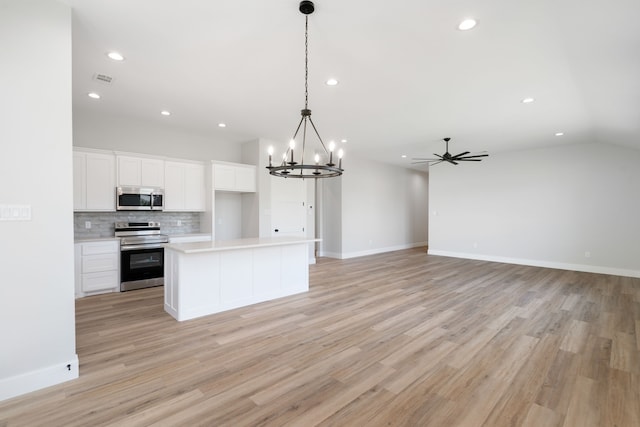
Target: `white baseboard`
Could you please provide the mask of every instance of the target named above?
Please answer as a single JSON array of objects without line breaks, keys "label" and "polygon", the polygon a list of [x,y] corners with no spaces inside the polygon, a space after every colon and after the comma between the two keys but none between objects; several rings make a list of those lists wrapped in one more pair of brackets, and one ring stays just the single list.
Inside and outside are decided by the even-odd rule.
[{"label": "white baseboard", "polygon": [[79,364],[77,354],[72,359],[61,363],[11,377],[0,379],[0,401],[4,400],[54,385],[78,378],[79,374]]},{"label": "white baseboard", "polygon": [[485,255],[481,254],[475,254],[428,249],[428,255],[434,255],[495,262],[558,269],[583,272],[640,278],[640,271],[599,266],[565,263],[537,260]]},{"label": "white baseboard", "polygon": [[318,256],[340,259],[346,259],[359,257],[378,254],[414,248],[418,247],[427,246],[427,242],[415,242],[417,243],[412,243],[381,248],[377,248],[361,251],[347,253],[325,252],[321,252]]}]

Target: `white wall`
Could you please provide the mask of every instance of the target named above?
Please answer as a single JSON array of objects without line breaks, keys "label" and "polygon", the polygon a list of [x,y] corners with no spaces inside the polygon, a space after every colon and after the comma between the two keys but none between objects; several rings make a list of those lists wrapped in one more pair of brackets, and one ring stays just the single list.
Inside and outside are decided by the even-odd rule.
[{"label": "white wall", "polygon": [[73,113],[73,145],[83,147],[148,154],[203,161],[215,160],[235,162],[241,162],[242,144],[225,141],[202,135],[167,125],[162,125],[155,121],[145,121],[128,117],[114,116],[87,111],[80,111],[75,109]]},{"label": "white wall", "polygon": [[442,164],[432,167],[430,173],[430,230],[429,253],[507,262],[640,277],[640,151],[611,145],[592,143],[507,153],[495,153],[481,163],[454,165]]},{"label": "white wall", "polygon": [[242,220],[243,210],[241,193],[236,193],[217,191],[215,193],[215,240],[228,240],[239,239],[243,237],[243,227]]},{"label": "white wall", "polygon": [[317,228],[316,233],[322,240],[319,246],[319,255],[335,258],[342,258],[342,217],[343,213],[342,200],[342,177],[336,178],[326,178],[319,181],[317,188],[317,194],[316,201],[321,216],[317,220]]},{"label": "white wall", "polygon": [[[324,220],[322,224],[323,232],[322,237],[327,239],[327,243],[323,248],[323,254],[345,258],[427,245],[428,219],[428,175],[424,172],[416,171],[372,161],[349,157],[343,176],[323,188],[323,206]],[[341,219],[333,218],[338,204]],[[336,239],[340,239],[340,245],[336,244]],[[340,228],[339,236],[336,228]]]},{"label": "white wall", "polygon": [[47,0],[1,0],[0,5],[0,51],[3,55],[0,70],[0,114],[2,121],[0,128],[0,204],[31,205],[31,221],[0,221],[0,400],[75,378],[78,374],[75,338],[73,243],[71,77],[71,13],[68,6]]}]

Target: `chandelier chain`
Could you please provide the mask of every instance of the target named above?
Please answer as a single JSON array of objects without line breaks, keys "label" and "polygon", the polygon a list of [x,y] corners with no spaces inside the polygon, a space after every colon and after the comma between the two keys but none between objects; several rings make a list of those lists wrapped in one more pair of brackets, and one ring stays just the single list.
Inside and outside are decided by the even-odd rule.
[{"label": "chandelier chain", "polygon": [[308,109],[308,15],[305,15],[305,109]]}]

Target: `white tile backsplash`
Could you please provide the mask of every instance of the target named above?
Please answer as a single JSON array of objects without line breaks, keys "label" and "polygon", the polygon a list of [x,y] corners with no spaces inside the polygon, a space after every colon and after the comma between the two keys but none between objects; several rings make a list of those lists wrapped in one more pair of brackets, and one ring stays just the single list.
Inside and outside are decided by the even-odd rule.
[{"label": "white tile backsplash", "polygon": [[[114,226],[115,222],[134,222],[155,221],[160,223],[162,233],[170,235],[200,233],[200,213],[186,212],[151,212],[122,211],[118,212],[74,212],[74,235],[75,239],[114,237]],[[90,223],[91,228],[86,227],[87,223]]]}]

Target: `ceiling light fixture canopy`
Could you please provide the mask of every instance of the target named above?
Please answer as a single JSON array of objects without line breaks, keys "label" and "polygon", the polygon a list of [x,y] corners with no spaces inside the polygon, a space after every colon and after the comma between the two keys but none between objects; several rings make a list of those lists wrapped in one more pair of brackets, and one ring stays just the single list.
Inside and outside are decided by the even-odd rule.
[{"label": "ceiling light fixture canopy", "polygon": [[[267,168],[271,175],[287,178],[324,178],[341,176],[343,172],[342,165],[343,149],[337,152],[338,164],[333,163],[333,153],[335,149],[335,143],[331,142],[328,149],[322,140],[314,123],[311,118],[311,111],[308,107],[308,15],[314,12],[314,2],[306,0],[302,0],[299,5],[299,11],[305,15],[305,105],[301,112],[301,118],[287,150],[283,155],[281,163],[277,165],[272,164],[273,147],[269,147],[269,164]],[[309,123],[319,141],[322,150],[316,151],[312,163],[305,163],[305,149],[307,149],[307,127]],[[294,156],[294,150],[296,146],[296,138],[302,128],[302,148],[297,152],[301,153],[298,162]],[[325,157],[326,163],[320,163],[321,156]]]}]

